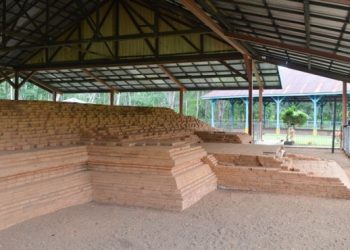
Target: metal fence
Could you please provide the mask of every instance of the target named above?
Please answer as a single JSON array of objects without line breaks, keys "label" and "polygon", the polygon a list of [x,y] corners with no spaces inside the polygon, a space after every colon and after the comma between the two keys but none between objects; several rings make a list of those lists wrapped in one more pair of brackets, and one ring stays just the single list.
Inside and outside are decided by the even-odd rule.
[{"label": "metal fence", "polygon": [[[222,128],[226,130],[241,130],[245,128],[245,121],[235,121],[233,122],[228,120],[224,120],[220,122],[215,122],[215,127],[220,128]],[[333,121],[322,121],[324,122],[317,121],[317,129],[320,130],[327,130],[331,131],[333,128]],[[276,129],[276,120],[267,120],[262,123],[262,127],[265,129]],[[313,130],[314,126],[313,121],[307,121],[304,125],[300,126],[298,126],[298,129],[306,129]],[[336,128],[337,128],[341,127],[342,123],[341,121],[337,121],[336,124]],[[281,122],[281,130],[285,129],[285,125]],[[254,120],[253,123],[255,124],[259,124],[258,120]]]},{"label": "metal fence", "polygon": [[[301,128],[296,128],[295,131],[294,141],[296,146],[303,146],[326,147],[332,148],[332,140],[333,136],[332,129],[328,121],[327,128],[321,129],[317,132],[317,136],[313,134],[313,126],[305,126]],[[262,140],[265,143],[272,144],[283,143],[286,139],[286,130],[285,126],[281,127],[279,134],[276,134],[275,126],[268,127],[260,125],[258,121],[254,120],[253,125],[253,137],[254,141],[258,141]],[[221,129],[225,131],[234,132],[245,132],[245,121],[223,121],[221,122],[216,122],[214,127]],[[340,124],[336,124],[335,145],[336,148],[340,148],[342,144],[341,128]],[[349,133],[349,139],[350,137],[350,131]],[[262,129],[259,127],[262,126]]]},{"label": "metal fence", "polygon": [[[333,121],[323,121],[322,123],[319,121],[316,122],[317,129],[324,130],[332,130],[333,126]],[[304,125],[297,127],[300,129],[313,129],[314,127],[314,123],[312,120],[308,120]],[[276,120],[266,120],[263,127],[266,128],[275,128],[276,126]],[[342,124],[342,122],[337,120],[336,125],[337,128],[341,126]],[[280,124],[283,126],[282,121]]]},{"label": "metal fence", "polygon": [[343,148],[346,153],[350,156],[350,126],[347,126],[343,128]]}]

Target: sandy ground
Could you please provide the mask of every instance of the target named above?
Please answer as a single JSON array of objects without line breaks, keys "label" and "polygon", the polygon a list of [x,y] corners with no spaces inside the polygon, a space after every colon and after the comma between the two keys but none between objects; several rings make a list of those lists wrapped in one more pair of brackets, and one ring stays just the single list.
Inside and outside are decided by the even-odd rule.
[{"label": "sandy ground", "polygon": [[[173,249],[350,249],[350,201],[343,200],[258,193],[227,191],[220,190],[209,194],[196,204],[182,213],[178,213],[149,209],[125,207],[92,203],[64,209],[55,213],[33,219],[0,232],[0,249],[11,250],[31,249],[35,250],[46,249]],[[350,176],[350,160],[340,149],[333,154],[327,149],[288,148],[286,152],[315,155],[323,158],[336,160]]]},{"label": "sandy ground", "polygon": [[317,156],[324,159],[336,161],[344,170],[347,174],[350,179],[350,159],[343,151],[339,149],[337,151],[336,149],[334,153],[331,153],[331,149],[325,149],[309,148],[305,148],[290,147],[286,148],[286,152],[301,154]]},{"label": "sandy ground", "polygon": [[0,249],[18,250],[23,249],[120,249],[267,249],[350,249],[350,202],[346,200],[327,199],[256,193],[225,191],[214,191],[199,202],[187,210],[181,213],[170,212],[150,209],[124,207],[91,203],[64,209],[55,213],[33,219],[0,232]]}]

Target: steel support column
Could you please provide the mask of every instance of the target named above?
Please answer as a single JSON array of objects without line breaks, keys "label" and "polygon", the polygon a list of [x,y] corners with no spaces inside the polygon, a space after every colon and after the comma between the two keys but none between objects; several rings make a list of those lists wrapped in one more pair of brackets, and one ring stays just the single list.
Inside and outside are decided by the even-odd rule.
[{"label": "steel support column", "polygon": [[249,56],[245,54],[244,57],[245,64],[246,68],[246,72],[248,83],[248,129],[247,133],[250,135],[252,135],[253,129],[253,91],[252,66],[252,58]]},{"label": "steel support column", "polygon": [[111,91],[110,94],[110,106],[114,106],[115,102],[115,91]]},{"label": "steel support column", "polygon": [[179,114],[182,115],[183,115],[183,97],[184,91],[182,87],[179,91]]},{"label": "steel support column", "polygon": [[232,127],[233,129],[234,127],[234,117],[235,119],[234,114],[234,104],[235,104],[233,99],[231,99],[229,100],[231,107],[230,114],[229,118],[230,116],[230,120]]},{"label": "steel support column", "polygon": [[246,98],[242,99],[242,100],[245,105],[245,125],[244,132],[248,133],[249,129],[249,117],[248,119],[249,115],[249,100]]},{"label": "steel support column", "polygon": [[215,127],[215,111],[216,101],[218,100],[211,100],[211,126],[214,127]]},{"label": "steel support column", "polygon": [[266,119],[266,108],[269,104],[269,102],[265,103],[263,103],[263,126],[265,129]]},{"label": "steel support column", "polygon": [[319,97],[310,97],[311,100],[313,104],[313,135],[316,136],[317,134],[317,114],[318,102],[319,102],[321,98]]},{"label": "steel support column", "polygon": [[342,94],[342,126],[347,125],[347,108],[348,104],[347,91],[347,82],[345,81],[343,81]]},{"label": "steel support column", "polygon": [[15,75],[14,90],[14,100],[19,100],[19,87],[20,89],[19,82],[19,74],[16,70]]},{"label": "steel support column", "polygon": [[263,132],[262,134],[263,126],[263,105],[264,107],[263,102],[263,87],[261,84],[259,87],[259,138],[260,136],[259,140],[260,140],[264,139],[262,137]]},{"label": "steel support column", "polygon": [[336,124],[336,105],[337,103],[336,96],[334,96],[333,107],[333,124],[332,139],[332,151],[330,152],[334,153],[335,145],[335,138],[336,134],[335,136]]},{"label": "steel support column", "polygon": [[52,94],[52,98],[53,102],[56,102],[57,100],[57,92],[53,92]]},{"label": "steel support column", "polygon": [[326,101],[322,101],[320,104],[320,128],[322,131],[323,127],[323,113],[324,107],[326,103]]},{"label": "steel support column", "polygon": [[276,134],[280,135],[280,116],[281,108],[281,104],[284,98],[282,98],[276,97],[278,98],[273,98],[274,102],[275,100],[276,106]]}]

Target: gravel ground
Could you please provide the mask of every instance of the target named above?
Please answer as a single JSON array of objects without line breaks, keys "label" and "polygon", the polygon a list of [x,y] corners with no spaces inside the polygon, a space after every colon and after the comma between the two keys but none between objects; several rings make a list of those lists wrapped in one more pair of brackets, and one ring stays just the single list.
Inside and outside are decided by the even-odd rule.
[{"label": "gravel ground", "polygon": [[149,209],[136,208],[90,203],[65,209],[52,214],[33,219],[0,232],[0,249],[18,250],[23,249],[85,249],[204,249],[350,249],[350,201],[343,200],[303,197],[258,193],[227,191],[220,190],[213,192],[205,197],[199,202],[182,213],[178,213]]}]

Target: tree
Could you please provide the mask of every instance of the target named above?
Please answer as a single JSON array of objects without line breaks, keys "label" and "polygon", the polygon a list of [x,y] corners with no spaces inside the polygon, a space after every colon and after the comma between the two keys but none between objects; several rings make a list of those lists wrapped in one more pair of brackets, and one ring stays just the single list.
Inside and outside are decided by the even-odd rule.
[{"label": "tree", "polygon": [[308,118],[308,115],[301,110],[298,110],[296,106],[292,106],[288,108],[283,112],[281,117],[283,122],[287,125],[287,136],[286,138],[287,142],[290,142],[289,139],[292,139],[294,131],[295,126],[301,126],[305,124]]}]

